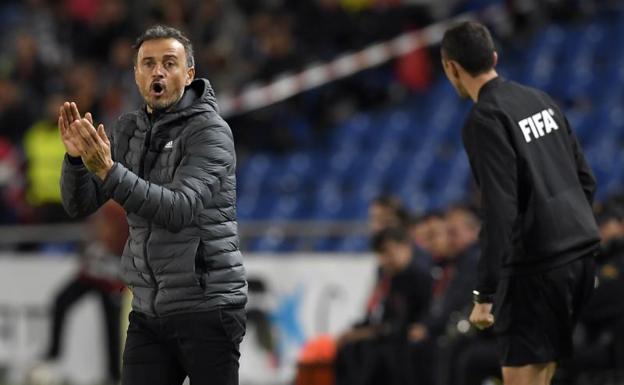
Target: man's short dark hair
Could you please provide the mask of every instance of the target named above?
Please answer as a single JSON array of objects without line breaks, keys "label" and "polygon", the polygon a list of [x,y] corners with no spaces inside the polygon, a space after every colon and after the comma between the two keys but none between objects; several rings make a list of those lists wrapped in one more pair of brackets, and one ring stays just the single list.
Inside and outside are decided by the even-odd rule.
[{"label": "man's short dark hair", "polygon": [[483,25],[479,23],[471,21],[467,21],[454,25],[445,32],[441,45],[441,50],[444,58],[456,61],[472,76],[476,76],[492,69],[495,64],[494,60],[495,46],[491,35],[488,29]]},{"label": "man's short dark hair", "polygon": [[138,51],[143,43],[150,40],[165,39],[175,39],[183,45],[186,55],[187,67],[190,68],[194,66],[193,48],[190,40],[179,30],[172,27],[161,25],[156,25],[146,30],[142,35],[138,37],[133,46],[135,50],[135,65],[138,55]]},{"label": "man's short dark hair", "polygon": [[375,252],[382,253],[387,241],[393,241],[399,243],[409,243],[410,241],[409,237],[405,229],[401,227],[390,227],[382,230],[373,235],[371,243],[371,247]]}]

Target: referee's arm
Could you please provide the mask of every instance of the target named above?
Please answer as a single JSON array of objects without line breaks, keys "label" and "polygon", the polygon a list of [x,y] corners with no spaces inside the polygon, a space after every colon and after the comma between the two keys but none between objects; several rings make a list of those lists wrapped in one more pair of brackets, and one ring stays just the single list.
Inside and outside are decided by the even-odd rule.
[{"label": "referee's arm", "polygon": [[[481,203],[483,214],[483,223],[480,236],[481,248],[481,256],[479,261],[476,290],[483,296],[491,299],[496,291],[500,267],[505,256],[509,252],[510,248],[513,226],[517,216],[517,175],[516,154],[502,124],[489,113],[475,109],[471,115],[464,130],[464,143],[470,162],[473,174],[481,192]],[[482,302],[491,302],[491,300],[486,300]]]}]

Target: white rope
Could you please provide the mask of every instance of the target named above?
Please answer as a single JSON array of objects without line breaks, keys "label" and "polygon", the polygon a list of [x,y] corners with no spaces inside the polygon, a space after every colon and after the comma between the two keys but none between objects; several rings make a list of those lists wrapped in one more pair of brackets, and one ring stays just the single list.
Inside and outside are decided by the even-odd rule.
[{"label": "white rope", "polygon": [[[266,84],[254,83],[244,89],[238,94],[227,94],[219,95],[218,100],[221,114],[226,117],[240,114],[265,107],[287,99],[295,95],[352,75],[358,72],[377,66],[395,58],[400,57],[423,47],[438,44],[441,40],[446,29],[455,22],[473,19],[477,16],[473,12],[460,15],[454,18],[436,23],[417,31],[408,32],[387,41],[373,44],[359,51],[352,53],[346,53],[328,62],[312,64],[302,71],[294,74],[289,73],[283,74],[274,81]],[[501,10],[498,5],[485,9],[484,14],[498,14]]]}]

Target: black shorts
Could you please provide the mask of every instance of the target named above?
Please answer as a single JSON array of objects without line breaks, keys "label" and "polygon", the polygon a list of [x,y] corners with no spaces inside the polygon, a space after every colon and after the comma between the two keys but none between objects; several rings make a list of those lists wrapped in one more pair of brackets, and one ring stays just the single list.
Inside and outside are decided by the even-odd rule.
[{"label": "black shorts", "polygon": [[518,366],[556,361],[571,356],[573,351],[572,340],[572,333],[581,311],[589,299],[594,288],[595,264],[593,256],[575,260],[565,265],[542,272],[529,274],[515,274],[502,279],[499,284],[494,305],[495,322],[494,327],[498,342],[499,355],[502,366]]}]

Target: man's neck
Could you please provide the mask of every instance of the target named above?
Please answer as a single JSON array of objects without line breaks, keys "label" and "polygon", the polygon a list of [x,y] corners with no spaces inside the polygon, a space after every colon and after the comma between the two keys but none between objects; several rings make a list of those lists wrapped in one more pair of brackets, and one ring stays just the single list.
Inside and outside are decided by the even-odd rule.
[{"label": "man's neck", "polygon": [[492,70],[474,77],[467,76],[464,83],[467,91],[471,99],[476,103],[478,100],[479,93],[481,89],[486,83],[495,78],[498,77],[496,70],[492,69]]}]

